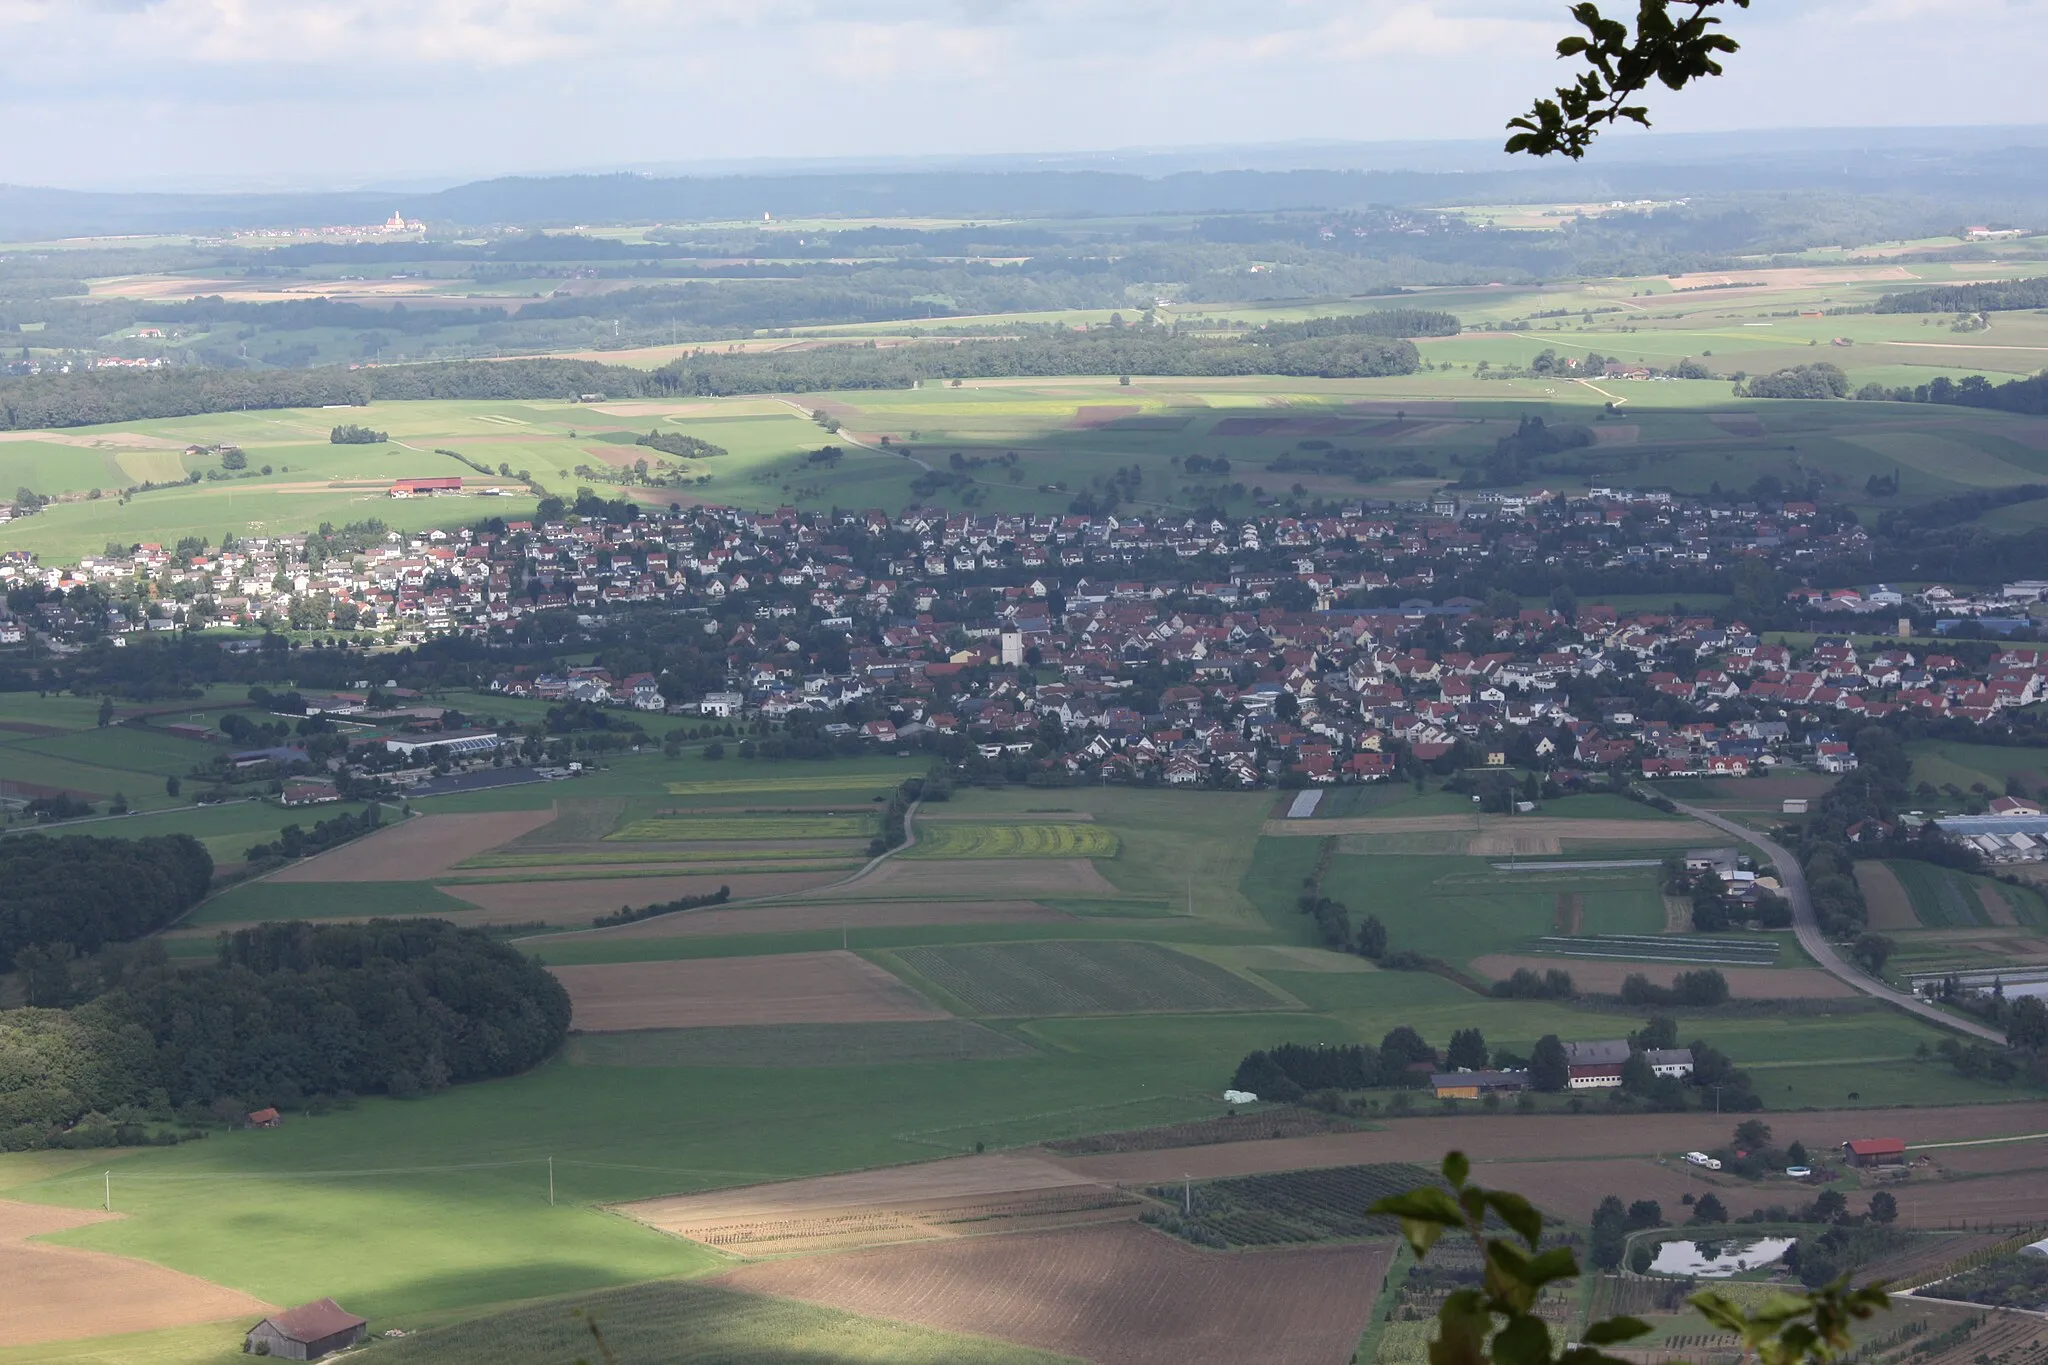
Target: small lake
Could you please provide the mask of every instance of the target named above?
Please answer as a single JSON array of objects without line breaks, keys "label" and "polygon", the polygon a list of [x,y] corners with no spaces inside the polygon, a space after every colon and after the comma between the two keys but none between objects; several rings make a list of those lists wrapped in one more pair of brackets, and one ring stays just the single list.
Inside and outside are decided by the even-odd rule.
[{"label": "small lake", "polygon": [[1660,1245],[1651,1267],[1654,1274],[1704,1278],[1727,1278],[1746,1271],[1758,1269],[1778,1261],[1793,1244],[1794,1239],[1771,1237],[1758,1239],[1683,1241],[1669,1241]]}]

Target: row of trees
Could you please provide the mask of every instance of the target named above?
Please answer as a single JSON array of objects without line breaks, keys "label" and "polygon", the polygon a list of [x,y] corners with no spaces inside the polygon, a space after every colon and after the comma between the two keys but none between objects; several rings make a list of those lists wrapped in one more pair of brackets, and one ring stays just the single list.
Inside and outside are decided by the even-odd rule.
[{"label": "row of trees", "polygon": [[214,863],[202,845],[189,835],[167,835],[135,840],[90,837],[25,835],[0,841],[0,968],[13,968],[18,953],[31,946],[65,945],[79,954],[92,954],[108,944],[134,939],[169,924],[197,904],[210,886]]},{"label": "row of trees", "polygon": [[197,969],[149,966],[91,1002],[68,1011],[27,1009],[0,1014],[0,1074],[30,1078],[0,1092],[0,1144],[12,1149],[131,1140],[143,1121],[227,1117],[257,1107],[376,1092],[408,1098],[458,1083],[524,1072],[553,1053],[567,1035],[571,1005],[561,985],[536,961],[480,932],[418,918],[339,925],[271,923],[222,936],[218,963]]}]

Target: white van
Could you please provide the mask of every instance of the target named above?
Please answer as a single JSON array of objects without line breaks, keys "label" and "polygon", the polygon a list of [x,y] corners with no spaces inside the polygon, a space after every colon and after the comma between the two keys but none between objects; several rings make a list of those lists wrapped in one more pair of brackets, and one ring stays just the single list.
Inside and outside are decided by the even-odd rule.
[{"label": "white van", "polygon": [[1685,1154],[1685,1159],[1688,1163],[1703,1167],[1710,1170],[1721,1170],[1722,1162],[1702,1152],[1694,1151]]}]

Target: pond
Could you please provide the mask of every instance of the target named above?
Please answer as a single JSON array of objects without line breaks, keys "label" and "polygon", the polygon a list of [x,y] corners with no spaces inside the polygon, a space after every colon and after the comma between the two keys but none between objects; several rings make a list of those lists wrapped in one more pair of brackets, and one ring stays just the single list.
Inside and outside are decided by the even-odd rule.
[{"label": "pond", "polygon": [[1683,1241],[1670,1241],[1660,1244],[1651,1267],[1652,1272],[1664,1275],[1706,1278],[1728,1278],[1745,1271],[1754,1270],[1778,1261],[1793,1244],[1794,1238],[1767,1237],[1759,1239]]}]

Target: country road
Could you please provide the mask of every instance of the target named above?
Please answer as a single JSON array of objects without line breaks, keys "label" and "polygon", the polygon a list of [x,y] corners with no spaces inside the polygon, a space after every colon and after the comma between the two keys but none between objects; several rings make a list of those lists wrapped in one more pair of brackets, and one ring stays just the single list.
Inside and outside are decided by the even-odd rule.
[{"label": "country road", "polygon": [[1757,848],[1776,868],[1793,913],[1795,933],[1801,946],[1821,967],[1857,990],[1938,1025],[2003,1047],[2007,1041],[2001,1031],[1951,1014],[1913,996],[1890,988],[1846,962],[1821,931],[1802,869],[1790,851],[1766,837],[1721,816],[1687,804],[1674,802],[1678,810]]}]

